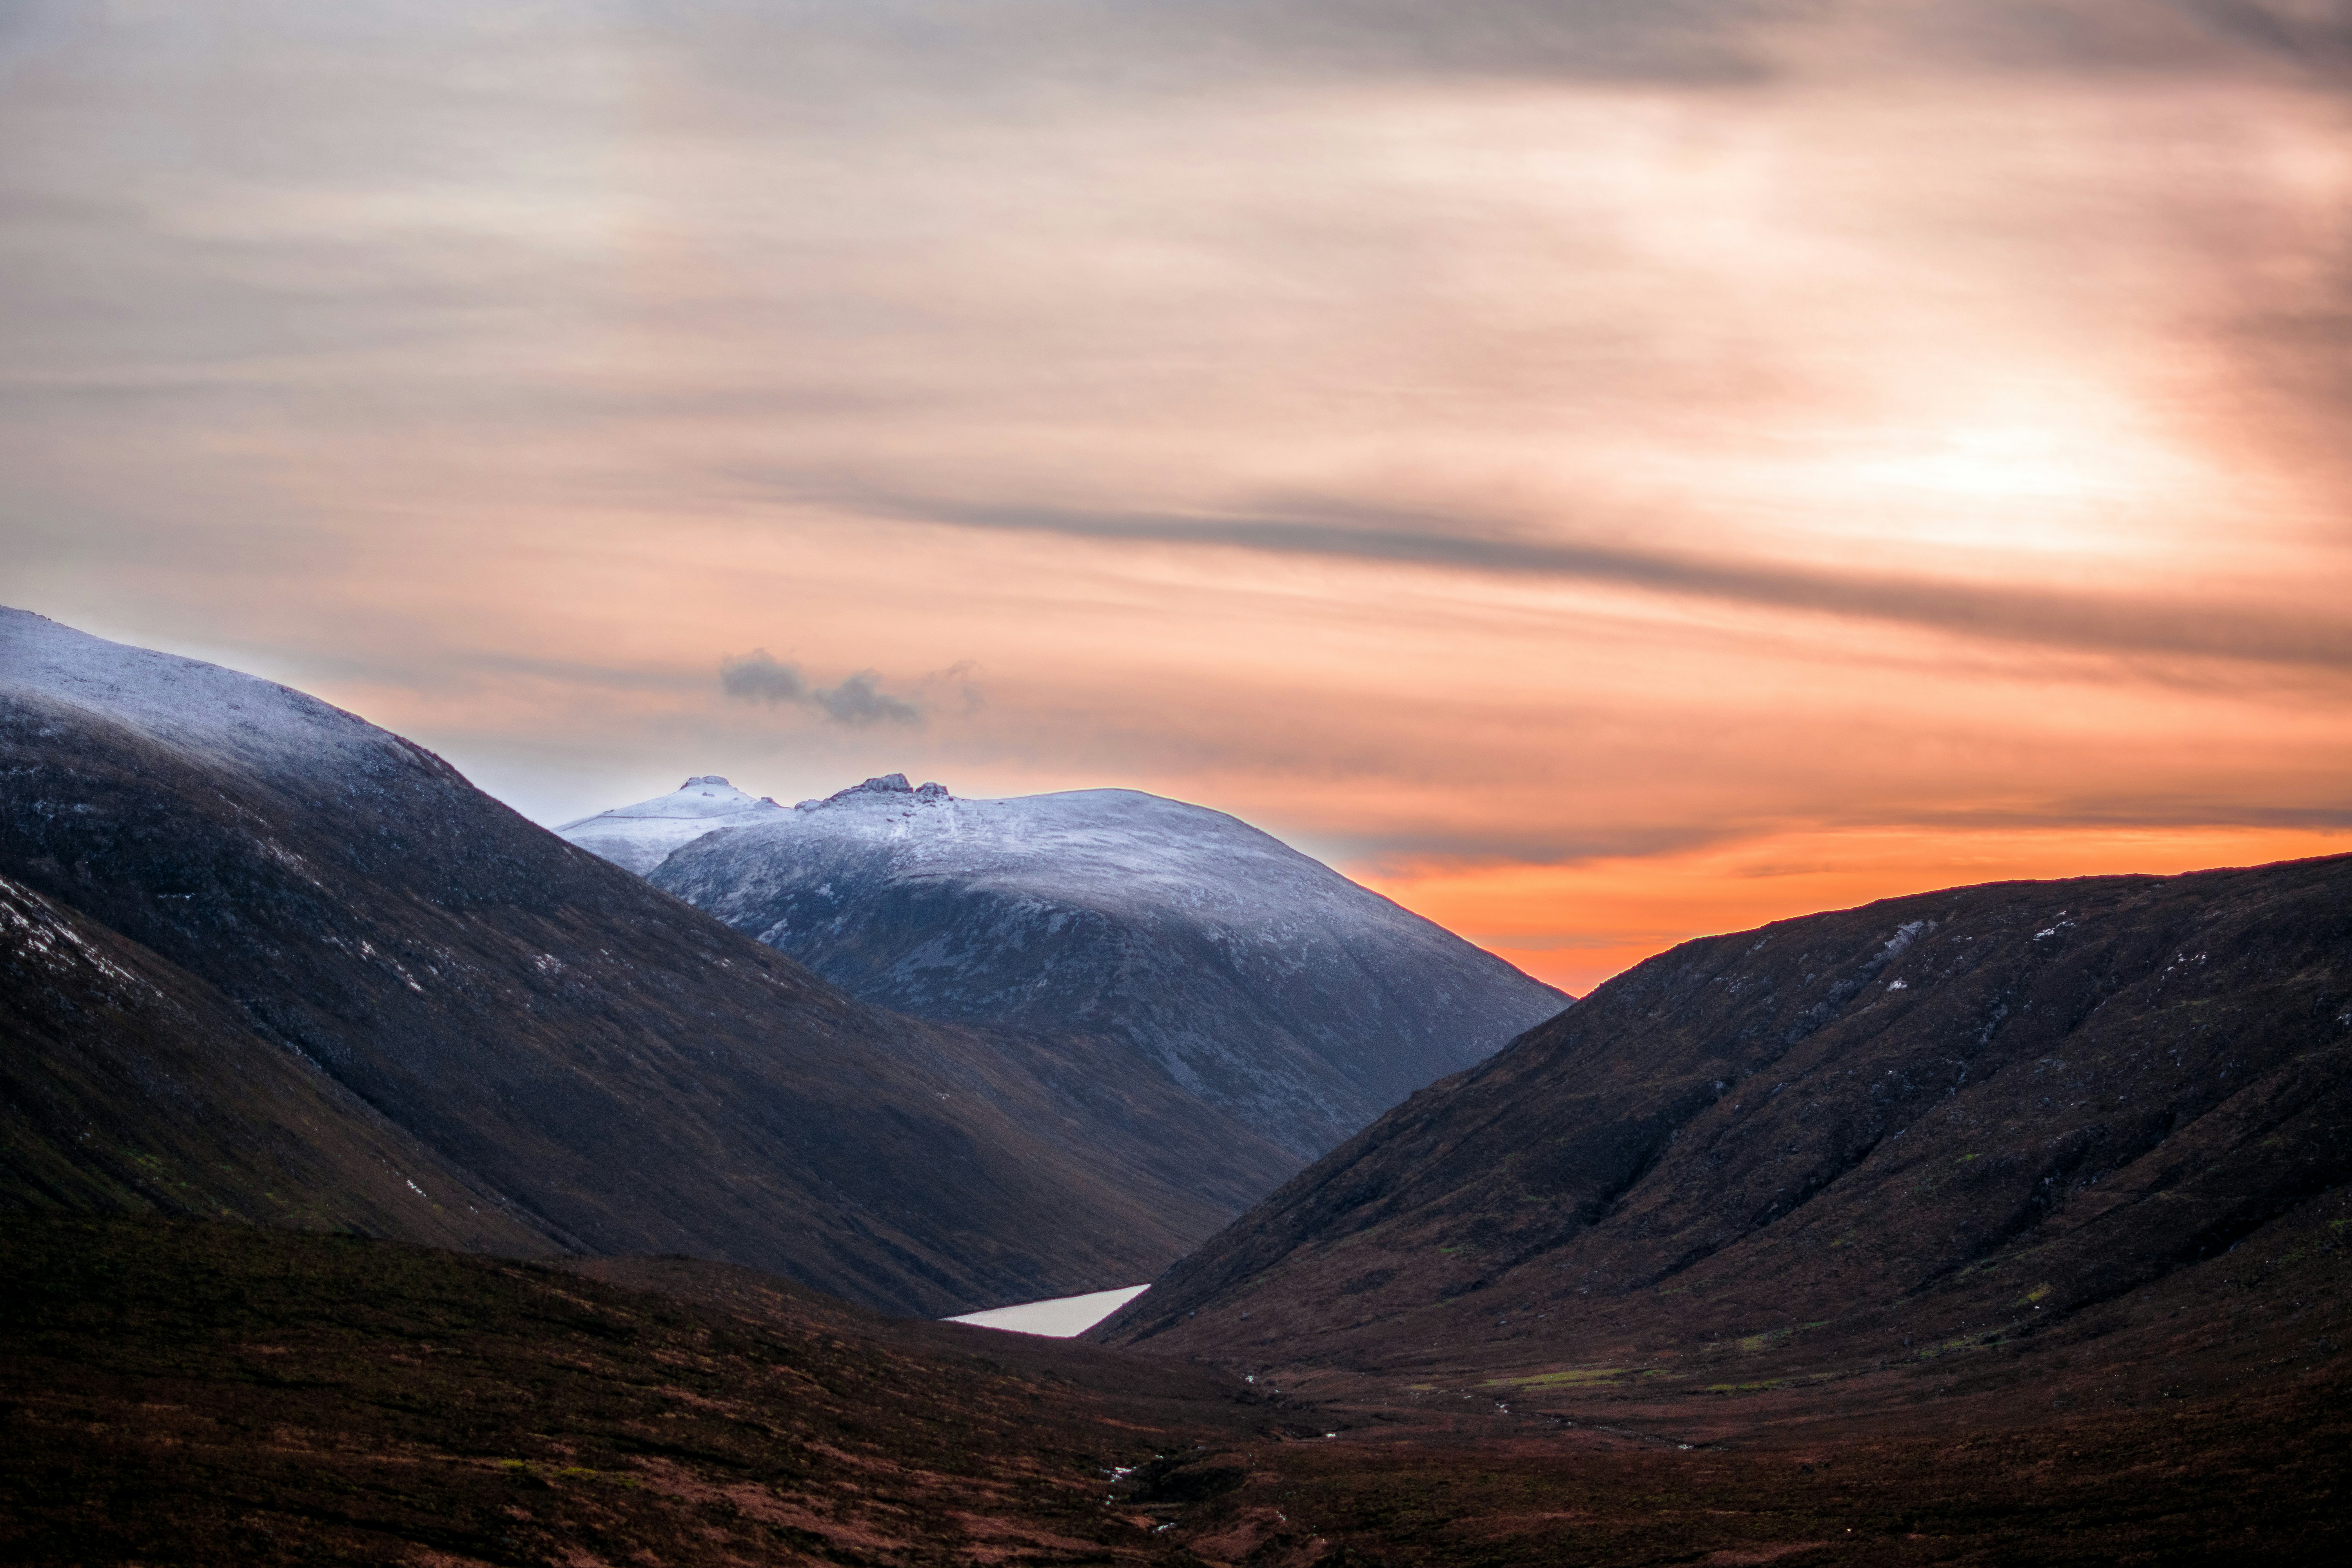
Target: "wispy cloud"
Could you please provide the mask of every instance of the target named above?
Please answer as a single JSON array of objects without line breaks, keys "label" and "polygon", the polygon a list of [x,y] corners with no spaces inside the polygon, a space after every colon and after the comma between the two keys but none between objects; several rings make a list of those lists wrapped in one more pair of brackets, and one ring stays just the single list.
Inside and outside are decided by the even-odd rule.
[{"label": "wispy cloud", "polygon": [[810,689],[804,675],[797,667],[778,661],[765,648],[756,648],[747,655],[729,658],[721,661],[720,688],[730,698],[774,705],[808,701]]},{"label": "wispy cloud", "polygon": [[888,500],[867,503],[883,515],[966,529],[1044,534],[1094,541],[1213,548],[1612,584],[1656,593],[1908,624],[1961,636],[2116,654],[2229,659],[2352,672],[2352,616],[2321,618],[2268,607],[2240,609],[2197,602],[1965,584],[1920,577],[1820,571],[1500,532],[1488,521],[1375,513],[1333,502],[1312,516],[1171,514]]},{"label": "wispy cloud", "polygon": [[[540,0],[247,0],[229,7],[0,0],[0,594],[121,637],[221,652],[413,732],[546,820],[719,770],[788,799],[918,763],[964,795],[1124,783],[1227,808],[1358,865],[1480,866],[1494,875],[1446,918],[1569,946],[1667,940],[1742,887],[1741,919],[1971,877],[2129,868],[2158,839],[2199,857],[2257,852],[2184,832],[2218,822],[2280,854],[2330,837],[2352,773],[2352,11],[2337,0],[725,0],[551,6]],[[1676,887],[1675,912],[1622,924],[1562,868]],[[1879,834],[1868,879],[1764,877],[1740,844],[1779,833],[1771,867],[1833,861]],[[1997,864],[1935,847],[2014,833]]]},{"label": "wispy cloud", "polygon": [[916,704],[881,691],[879,672],[868,669],[852,673],[832,688],[814,687],[798,667],[777,659],[764,648],[754,648],[750,654],[724,658],[720,669],[720,689],[728,698],[773,707],[790,705],[814,710],[834,722],[856,728],[886,723],[919,728],[924,717]]},{"label": "wispy cloud", "polygon": [[811,693],[814,701],[833,721],[856,726],[887,722],[913,726],[921,724],[921,713],[913,704],[879,691],[879,675],[868,669],[847,677],[835,687]]}]

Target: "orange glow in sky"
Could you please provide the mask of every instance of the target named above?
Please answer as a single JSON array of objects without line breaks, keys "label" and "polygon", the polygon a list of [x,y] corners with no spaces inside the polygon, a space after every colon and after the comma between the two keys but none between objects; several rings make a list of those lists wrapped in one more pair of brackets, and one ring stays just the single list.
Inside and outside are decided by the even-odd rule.
[{"label": "orange glow in sky", "polygon": [[1941,888],[2016,879],[2043,879],[2131,872],[2159,874],[2352,851],[2352,832],[2243,829],[2110,831],[2087,828],[2041,832],[1934,833],[1913,830],[1791,832],[1675,854],[1554,866],[1444,868],[1367,879],[1377,890],[1474,938],[1531,973],[1576,994],[1687,937],[1750,928],[1778,920]]},{"label": "orange glow in sky", "polygon": [[[1234,811],[1573,991],[1689,935],[1964,881],[2242,863],[2352,849],[2352,120],[2309,6],[1970,3],[1629,6],[1576,0],[1092,5],[1063,0],[871,0],[866,5],[87,6],[34,0],[0,19],[0,601],[299,684],[430,745],[522,811],[551,824],[716,772],[787,801],[895,770],[975,796],[1118,784]],[[728,697],[719,668],[752,649],[878,696],[860,709]]]}]

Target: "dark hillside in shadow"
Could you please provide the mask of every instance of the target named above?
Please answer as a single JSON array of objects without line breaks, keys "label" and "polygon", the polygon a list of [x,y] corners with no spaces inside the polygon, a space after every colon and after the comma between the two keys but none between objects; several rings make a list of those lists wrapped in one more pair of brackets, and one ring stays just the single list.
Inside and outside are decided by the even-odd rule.
[{"label": "dark hillside in shadow", "polygon": [[2190,875],[1990,885],[1902,899],[1685,944],[1627,973],[1481,1067],[1417,1095],[1193,1253],[1097,1336],[1249,1371],[1422,1382],[1517,1377],[1534,1387],[1670,1368],[1744,1383],[1815,1369],[1875,1368],[2084,1338],[2160,1287],[2208,1293],[2279,1270],[2267,1298],[2339,1288],[2352,1163],[2352,857]]},{"label": "dark hillside in shadow", "polygon": [[1699,1437],[1704,1399],[1572,1417],[1501,1412],[1493,1388],[1384,1410],[1304,1403],[1141,1353],[885,1319],[751,1271],[679,1258],[608,1259],[555,1268],[366,1240],[190,1221],[8,1216],[0,1230],[0,1558],[46,1568],[90,1563],[314,1564],[1129,1563],[1155,1568],[1673,1563],[2329,1563],[2347,1543],[2340,1500],[2352,1423],[2343,1362],[2215,1394],[2064,1415],[1958,1398],[1890,1424],[1855,1418],[1740,1439]]}]

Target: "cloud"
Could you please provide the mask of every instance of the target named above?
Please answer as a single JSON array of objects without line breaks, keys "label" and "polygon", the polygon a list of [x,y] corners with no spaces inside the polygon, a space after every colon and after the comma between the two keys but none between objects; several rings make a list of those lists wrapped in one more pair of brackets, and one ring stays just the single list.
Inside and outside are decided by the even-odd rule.
[{"label": "cloud", "polygon": [[831,689],[813,686],[800,668],[779,660],[764,648],[754,648],[749,655],[726,658],[721,663],[720,688],[728,698],[772,707],[789,704],[820,710],[831,721],[856,728],[885,722],[919,728],[924,720],[916,705],[881,691],[879,672],[869,669],[854,673]]},{"label": "cloud", "polygon": [[1106,542],[1206,547],[1591,582],[1767,607],[1896,622],[1980,639],[2068,647],[2105,654],[2210,658],[2352,673],[2352,617],[2309,617],[2275,608],[2240,611],[2189,602],[2115,598],[2056,590],[1996,587],[1885,574],[1843,573],[1505,532],[1486,521],[1399,515],[1359,508],[1310,509],[1295,514],[1192,514],[882,500],[873,510],[899,519],[987,531],[1029,532]]},{"label": "cloud", "polygon": [[812,691],[809,696],[834,721],[858,727],[885,722],[918,726],[922,722],[920,711],[911,704],[878,691],[878,673],[867,669],[851,675],[832,689]]},{"label": "cloud", "polygon": [[722,661],[720,682],[726,696],[744,700],[762,702],[772,706],[785,702],[805,702],[811,694],[805,677],[797,668],[776,660],[765,648],[755,648],[751,653],[739,658],[731,657]]},{"label": "cloud", "polygon": [[700,75],[739,82],[747,93],[772,97],[779,76],[793,80],[795,108],[812,92],[824,102],[852,82],[921,89],[929,93],[991,94],[1024,83],[1116,80],[1122,90],[1213,79],[1469,77],[1709,83],[1750,79],[1766,67],[1753,41],[1769,25],[1811,13],[1812,0],[1298,0],[1270,6],[1255,0],[1186,0],[1105,6],[1091,0],[1001,0],[986,6],[910,0],[748,14],[731,0],[669,7],[660,24],[666,41],[695,52]]}]

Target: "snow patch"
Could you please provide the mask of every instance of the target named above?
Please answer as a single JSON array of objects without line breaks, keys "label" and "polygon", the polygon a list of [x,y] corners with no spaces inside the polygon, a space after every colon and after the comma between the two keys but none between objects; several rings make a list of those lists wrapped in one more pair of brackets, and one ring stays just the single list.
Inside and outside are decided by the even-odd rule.
[{"label": "snow patch", "polygon": [[0,689],[26,692],[110,720],[213,762],[265,772],[429,767],[429,755],[347,711],[289,688],[217,666],[95,637],[30,612],[0,606]]},{"label": "snow patch", "polygon": [[67,973],[79,963],[89,966],[110,981],[150,993],[154,987],[91,948],[38,893],[0,877],[0,933],[14,935],[25,950],[54,973]]}]

